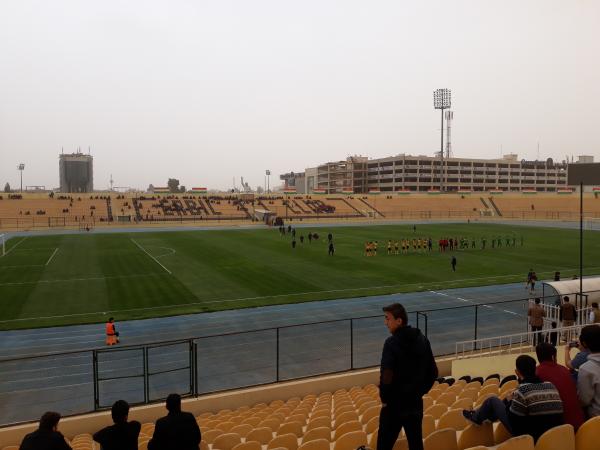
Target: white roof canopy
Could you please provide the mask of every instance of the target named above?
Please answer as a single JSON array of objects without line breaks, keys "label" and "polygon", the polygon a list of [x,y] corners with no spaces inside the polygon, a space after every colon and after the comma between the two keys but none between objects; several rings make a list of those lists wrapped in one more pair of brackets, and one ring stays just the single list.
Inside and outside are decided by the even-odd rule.
[{"label": "white roof canopy", "polygon": [[[573,296],[574,298],[574,294],[579,293],[580,287],[580,282],[579,278],[574,280],[570,280],[546,282],[543,283],[544,286],[550,286],[562,297],[566,295]],[[584,299],[587,295],[587,303],[588,305],[594,302],[600,302],[600,277],[588,277],[583,279],[583,287]],[[546,291],[544,295],[549,295]]]}]

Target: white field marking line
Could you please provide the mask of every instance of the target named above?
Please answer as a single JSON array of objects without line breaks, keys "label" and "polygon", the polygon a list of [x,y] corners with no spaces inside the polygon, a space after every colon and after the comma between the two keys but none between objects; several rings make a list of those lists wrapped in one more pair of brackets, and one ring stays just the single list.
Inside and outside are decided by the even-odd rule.
[{"label": "white field marking line", "polygon": [[36,392],[48,390],[59,389],[64,389],[74,387],[88,385],[93,383],[91,382],[83,382],[85,383],[68,384],[70,385],[53,386],[43,387],[30,389],[16,390],[8,392],[0,393],[0,397],[9,395],[14,394],[18,394],[30,392]]},{"label": "white field marking line", "polygon": [[153,256],[149,253],[139,244],[132,238],[131,237],[131,241],[141,250],[147,255],[151,258],[167,272],[167,273],[172,274],[172,272],[168,269],[161,263],[157,260],[157,258]]},{"label": "white field marking line", "polygon": [[[152,307],[124,309],[62,315],[54,316],[32,317],[15,319],[0,321],[0,323],[7,323],[31,320],[42,320],[71,317],[84,316],[99,314],[130,312],[145,311],[161,309],[185,307],[217,303],[239,302],[241,301],[267,299],[290,296],[298,296],[311,294],[341,292],[394,287],[399,286],[421,286],[420,283],[365,287],[330,290],[314,291],[295,293],[279,294],[267,296],[246,297],[242,298],[216,300],[212,301],[193,302],[181,304],[163,305]],[[159,274],[142,274],[126,276],[104,277],[76,280],[49,280],[45,282],[62,281],[81,281],[112,278],[125,278],[139,276],[156,276]],[[463,279],[454,281],[464,281],[492,279],[517,276],[520,274],[514,274],[512,275],[506,275],[490,277]],[[0,284],[0,286],[14,284],[30,284],[44,281],[33,282],[11,283]],[[430,285],[442,285],[447,284],[441,280],[440,282],[430,283]],[[600,267],[587,268],[587,270],[595,270],[600,269]],[[578,269],[559,269],[562,271],[576,270]],[[553,274],[553,272],[540,272],[540,274],[549,273]],[[449,296],[448,294],[439,293],[440,295]],[[462,299],[466,302],[470,302],[468,299]],[[383,295],[396,295],[394,293]]]},{"label": "white field marking line", "polygon": [[[112,279],[130,278],[139,277],[159,276],[159,274],[147,273],[149,274],[140,274],[124,275],[112,276],[92,277],[84,278],[62,279],[57,279],[43,280],[20,282],[16,282],[0,283],[0,287],[5,286],[20,285],[24,285],[42,283],[56,283],[69,282],[90,281]],[[58,317],[64,317],[62,316],[55,316]],[[79,313],[74,315],[80,315]],[[20,320],[19,318],[14,320]]]},{"label": "white field marking line", "polygon": [[[474,305],[478,304],[475,303],[471,300],[460,297],[455,297],[448,294],[431,290],[428,292],[438,295],[456,299],[460,301],[470,303]],[[500,311],[513,315],[519,316],[520,314],[505,309],[501,309]],[[490,309],[497,309],[493,306],[488,304],[481,304],[478,306],[481,306]]]},{"label": "white field marking line", "polygon": [[55,248],[54,252],[52,254],[46,263],[45,266],[48,266],[49,264],[52,260],[56,254],[58,252],[59,248]]},{"label": "white field marking line", "polygon": [[38,264],[34,265],[0,265],[0,269],[7,268],[16,268],[35,267],[44,267],[44,264]]},{"label": "white field marking line", "polygon": [[26,236],[18,242],[7,251],[6,252],[3,256],[6,256],[11,252],[19,245],[29,237],[30,236]]},{"label": "white field marking line", "polygon": [[157,254],[156,258],[159,258],[173,254],[177,253],[176,252],[176,250],[172,248],[164,247],[155,247],[157,248],[166,249],[164,250],[169,250],[169,252],[164,254],[158,255]]}]

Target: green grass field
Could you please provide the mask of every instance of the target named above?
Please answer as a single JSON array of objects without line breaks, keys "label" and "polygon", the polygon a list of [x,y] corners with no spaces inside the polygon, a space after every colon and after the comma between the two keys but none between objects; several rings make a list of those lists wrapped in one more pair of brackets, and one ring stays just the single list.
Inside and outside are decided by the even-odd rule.
[{"label": "green grass field", "polygon": [[[444,288],[495,284],[523,281],[529,268],[533,267],[542,278],[549,278],[556,269],[566,276],[577,272],[578,262],[578,231],[547,228],[516,227],[482,224],[418,225],[417,233],[413,234],[412,226],[372,226],[297,229],[297,237],[310,231],[319,233],[321,240],[291,248],[291,236],[282,237],[277,230],[222,230],[179,232],[37,236],[11,239],[7,244],[7,254],[0,258],[0,330],[104,321],[109,313],[121,320],[266,305]],[[386,255],[386,240],[414,236],[432,236],[435,250],[430,254]],[[453,274],[450,265],[450,253],[437,253],[437,240],[442,236],[476,238],[478,249],[457,250],[458,270]],[[599,273],[600,267],[600,233],[586,233],[586,274]],[[517,235],[517,246],[492,249],[490,243],[491,236],[506,236]],[[365,240],[379,240],[379,256],[363,257]],[[336,252],[334,257],[327,256],[327,234],[333,232]],[[487,238],[487,250],[479,249],[482,236]],[[521,234],[525,245],[519,246]]]}]

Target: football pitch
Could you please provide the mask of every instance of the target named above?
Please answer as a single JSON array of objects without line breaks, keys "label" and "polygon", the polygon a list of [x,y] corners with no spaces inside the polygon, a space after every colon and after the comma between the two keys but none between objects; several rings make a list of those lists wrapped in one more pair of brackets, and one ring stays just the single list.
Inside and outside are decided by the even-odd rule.
[{"label": "football pitch", "polygon": [[[268,305],[457,287],[500,284],[524,280],[530,266],[543,278],[550,278],[556,269],[566,278],[578,272],[579,258],[579,233],[575,230],[484,224],[433,224],[416,226],[402,225],[296,228],[296,249],[291,246],[291,234],[282,236],[277,229],[218,230],[108,234],[71,234],[44,236],[16,237],[7,242],[5,255],[0,258],[0,330],[98,322],[105,321],[110,314],[120,321],[125,320]],[[410,250],[408,254],[387,255],[388,239],[431,237],[434,243],[432,252]],[[600,274],[600,233],[585,233],[585,274]],[[441,237],[466,238],[469,248],[445,253],[437,252],[437,242]],[[364,242],[378,240],[378,256],[364,257]],[[327,236],[332,232],[336,255],[329,257]],[[457,271],[452,272],[450,262],[452,254],[457,257]],[[502,238],[502,247],[492,248],[491,240]],[[308,242],[308,233],[319,233],[319,239]],[[482,238],[486,238],[486,248],[482,249]],[[477,248],[470,248],[474,239]]]}]

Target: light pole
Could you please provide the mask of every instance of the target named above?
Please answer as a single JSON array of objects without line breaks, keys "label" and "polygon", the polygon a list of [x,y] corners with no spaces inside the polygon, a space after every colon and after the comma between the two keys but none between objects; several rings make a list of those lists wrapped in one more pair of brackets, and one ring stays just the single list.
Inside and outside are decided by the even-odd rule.
[{"label": "light pole", "polygon": [[17,168],[20,172],[20,190],[21,194],[23,192],[22,185],[22,175],[25,168],[25,164],[24,163],[20,163],[17,167]]},{"label": "light pole", "polygon": [[441,136],[440,159],[441,164],[440,171],[440,191],[444,191],[444,121],[444,110],[451,108],[451,93],[450,89],[436,89],[433,94],[434,102],[434,109],[441,109]]},{"label": "light pole", "polygon": [[267,194],[270,190],[270,179],[271,171],[266,169],[265,174],[267,177],[267,184],[266,189],[267,187]]}]

